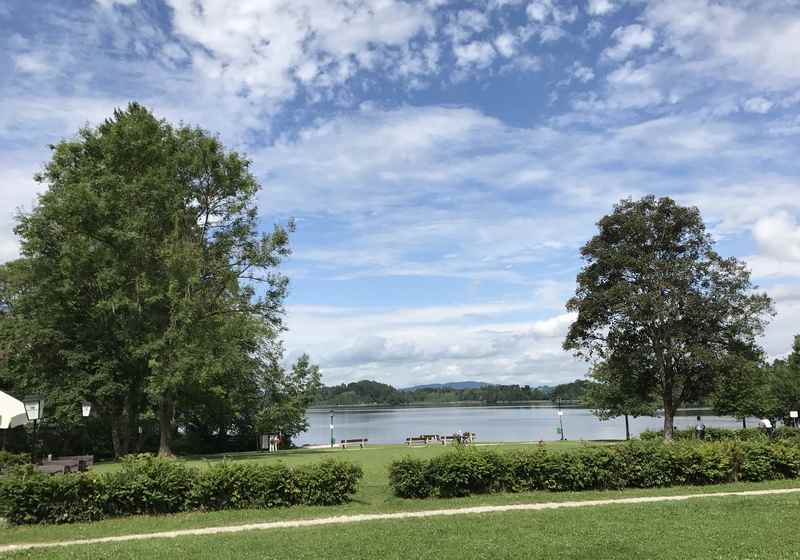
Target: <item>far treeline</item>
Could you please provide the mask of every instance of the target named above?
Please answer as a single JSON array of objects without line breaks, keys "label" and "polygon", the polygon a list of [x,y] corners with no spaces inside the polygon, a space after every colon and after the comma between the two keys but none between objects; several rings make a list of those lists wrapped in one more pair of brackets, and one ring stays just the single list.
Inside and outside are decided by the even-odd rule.
[{"label": "far treeline", "polygon": [[430,403],[480,403],[485,404],[518,403],[534,401],[577,402],[583,398],[590,383],[588,380],[580,380],[552,387],[548,386],[535,387],[515,385],[487,385],[475,388],[429,387],[410,389],[399,389],[387,384],[369,380],[364,380],[335,386],[323,386],[312,406],[379,405],[390,405],[394,406]]}]

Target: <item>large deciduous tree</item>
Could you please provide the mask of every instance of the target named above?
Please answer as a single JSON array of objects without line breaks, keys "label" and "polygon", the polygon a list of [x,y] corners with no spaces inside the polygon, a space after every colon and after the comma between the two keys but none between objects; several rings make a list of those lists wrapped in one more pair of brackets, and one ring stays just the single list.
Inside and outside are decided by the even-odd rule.
[{"label": "large deciduous tree", "polygon": [[234,367],[254,367],[248,362],[264,337],[274,337],[281,329],[281,316],[287,281],[275,268],[289,252],[287,227],[277,226],[269,233],[259,233],[254,199],[259,186],[251,172],[249,160],[226,150],[217,138],[196,127],[169,125],[138,104],[131,104],[96,128],[83,128],[76,137],[54,145],[52,158],[37,179],[48,187],[31,213],[19,217],[17,228],[28,276],[25,293],[17,299],[18,312],[39,334],[35,342],[57,350],[46,355],[56,364],[39,363],[36,369],[51,387],[62,384],[80,388],[116,425],[115,447],[124,452],[144,401],[157,405],[162,455],[170,455],[176,405],[201,391],[220,391],[221,380],[229,380]]},{"label": "large deciduous tree", "polygon": [[745,265],[734,258],[722,258],[715,250],[697,208],[680,206],[670,199],[648,196],[640,200],[626,199],[617,204],[612,213],[598,221],[598,233],[580,250],[585,263],[577,277],[577,290],[566,306],[578,315],[567,333],[564,347],[589,360],[606,361],[616,384],[622,387],[636,387],[640,397],[658,396],[664,404],[664,437],[671,440],[675,411],[683,404],[707,396],[713,389],[719,373],[733,356],[757,354],[757,338],[762,332],[772,308],[768,295],[756,293]]}]

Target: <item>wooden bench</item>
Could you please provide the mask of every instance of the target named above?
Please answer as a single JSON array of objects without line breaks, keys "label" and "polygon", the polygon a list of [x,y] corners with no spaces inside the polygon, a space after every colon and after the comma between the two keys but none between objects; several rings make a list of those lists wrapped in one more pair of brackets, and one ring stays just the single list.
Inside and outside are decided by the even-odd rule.
[{"label": "wooden bench", "polygon": [[422,445],[427,445],[429,441],[425,438],[417,437],[408,437],[410,438],[406,438],[405,443],[410,446],[413,446],[417,444]]},{"label": "wooden bench", "polygon": [[355,439],[344,439],[340,441],[340,444],[343,449],[347,448],[347,445],[352,444],[359,444],[360,448],[364,448],[369,440],[366,438],[357,438]]},{"label": "wooden bench", "polygon": [[445,435],[441,436],[441,441],[443,445],[447,445],[449,443],[458,442],[468,444],[474,443],[476,438],[476,434],[471,432],[464,432],[466,433],[460,434]]}]

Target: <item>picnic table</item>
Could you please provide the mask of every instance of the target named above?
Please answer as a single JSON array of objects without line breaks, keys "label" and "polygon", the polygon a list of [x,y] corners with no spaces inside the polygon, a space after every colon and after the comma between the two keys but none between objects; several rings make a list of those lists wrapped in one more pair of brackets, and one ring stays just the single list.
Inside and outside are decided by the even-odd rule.
[{"label": "picnic table", "polygon": [[63,474],[73,472],[82,472],[87,470],[92,467],[94,463],[94,459],[93,455],[82,455],[78,456],[66,456],[53,459],[44,459],[41,465],[36,466],[37,471],[47,474]]},{"label": "picnic table", "polygon": [[364,448],[369,440],[366,438],[355,438],[353,439],[342,439],[340,442],[341,448],[346,449],[348,444],[359,444],[360,448]]}]

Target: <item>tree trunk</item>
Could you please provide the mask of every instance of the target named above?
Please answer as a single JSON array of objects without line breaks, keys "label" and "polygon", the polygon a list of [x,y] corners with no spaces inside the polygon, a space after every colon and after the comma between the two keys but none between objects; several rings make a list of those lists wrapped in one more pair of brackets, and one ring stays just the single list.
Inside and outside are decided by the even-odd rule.
[{"label": "tree trunk", "polygon": [[747,427],[746,423],[746,419],[744,416],[742,419],[742,425],[743,429],[746,429]]},{"label": "tree trunk", "polygon": [[114,457],[117,458],[124,456],[128,453],[128,443],[129,439],[126,434],[127,430],[127,419],[121,414],[117,414],[111,413],[111,431]]},{"label": "tree trunk", "polygon": [[160,400],[159,411],[160,442],[158,455],[161,457],[175,457],[171,449],[171,443],[173,426],[173,422],[175,405],[173,400],[166,396],[162,396]]},{"label": "tree trunk", "polygon": [[630,440],[629,418],[628,414],[624,414],[625,420],[626,440]]},{"label": "tree trunk", "polygon": [[673,433],[674,411],[671,402],[669,405],[665,403],[664,410],[664,429],[663,427],[665,441],[671,441],[673,438]]}]

